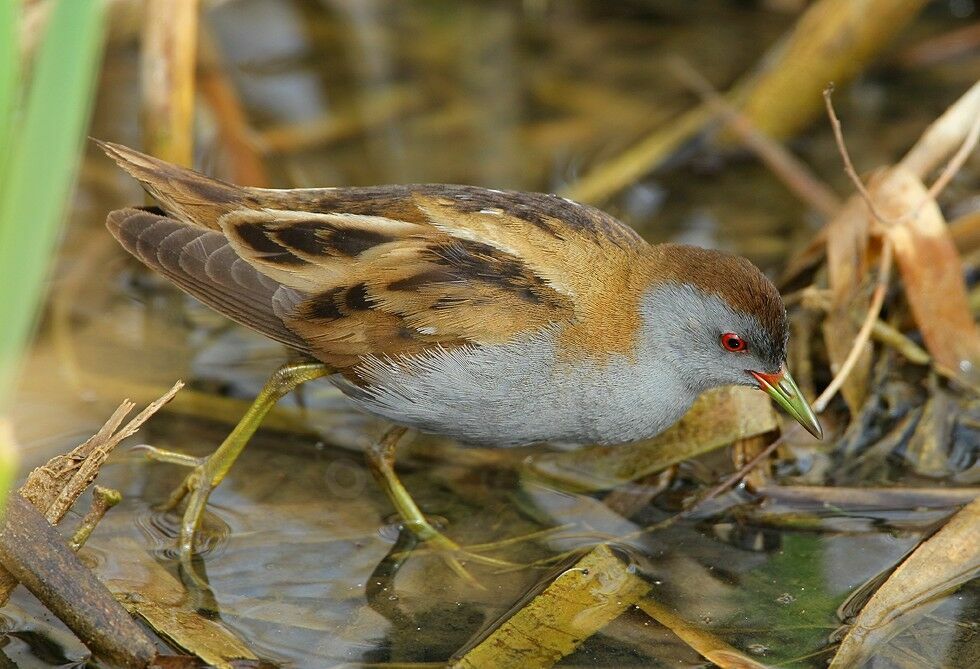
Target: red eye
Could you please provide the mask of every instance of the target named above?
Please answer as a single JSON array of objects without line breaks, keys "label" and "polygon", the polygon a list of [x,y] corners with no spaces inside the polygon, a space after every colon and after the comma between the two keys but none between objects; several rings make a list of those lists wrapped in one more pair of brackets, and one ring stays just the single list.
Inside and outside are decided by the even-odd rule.
[{"label": "red eye", "polygon": [[721,335],[720,340],[722,347],[729,352],[746,352],[748,347],[746,342],[741,337],[734,333],[725,333]]}]

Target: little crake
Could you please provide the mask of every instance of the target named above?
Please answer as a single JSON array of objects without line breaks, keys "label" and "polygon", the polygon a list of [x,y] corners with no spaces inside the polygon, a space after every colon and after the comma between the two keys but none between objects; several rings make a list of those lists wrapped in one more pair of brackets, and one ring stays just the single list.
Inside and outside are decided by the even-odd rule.
[{"label": "little crake", "polygon": [[215,180],[118,145],[99,144],[157,200],[159,208],[118,210],[108,216],[107,227],[126,250],[220,313],[325,364],[329,377],[358,407],[404,426],[451,436],[464,442],[506,446],[542,441],[618,443],[656,435],[674,423],[704,389],[733,384],[760,386],[811,433],[820,436],[819,424],[786,370],[787,321],[782,300],[773,284],[749,261],[733,255],[680,245],[649,245],[628,227],[601,211],[556,196],[448,185],[427,185],[281,190],[246,188]]},{"label": "little crake", "polygon": [[787,327],[783,303],[773,284],[749,262],[737,256],[685,246],[647,244],[629,228],[599,210],[554,196],[441,185],[289,190],[258,190],[229,185],[116,145],[105,145],[106,150],[158,200],[162,211],[123,209],[109,215],[108,228],[128,251],[222,314],[333,367],[333,381],[360,407],[400,424],[449,435],[466,442],[503,446],[550,440],[578,443],[619,443],[655,435],[676,421],[703,390],[724,384],[760,385],[812,433],[820,428],[785,373]]}]

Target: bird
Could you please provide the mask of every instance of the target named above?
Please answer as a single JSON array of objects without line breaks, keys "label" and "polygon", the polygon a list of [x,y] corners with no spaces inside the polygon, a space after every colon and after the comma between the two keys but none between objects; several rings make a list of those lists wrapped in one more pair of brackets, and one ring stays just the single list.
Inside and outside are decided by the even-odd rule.
[{"label": "bird", "polygon": [[[399,426],[379,451],[378,463],[392,465],[394,444],[406,428],[444,435],[464,443],[504,447],[543,442],[618,444],[655,436],[677,421],[704,390],[723,385],[758,386],[814,436],[822,437],[820,424],[786,368],[788,330],[786,310],[778,290],[757,266],[737,255],[685,245],[649,243],[624,223],[596,208],[555,195],[441,184],[295,189],[267,189],[238,186],[153,157],[122,145],[98,141],[99,146],[147,190],[157,205],[111,211],[105,224],[120,245],[137,259],[219,313],[300,353],[309,362],[285,369],[266,386],[268,404],[301,382],[324,375],[358,408]],[[257,424],[242,428],[219,465],[202,461],[184,493],[219,482]],[[424,539],[437,535],[388,469],[389,495]],[[190,552],[209,489],[188,504],[198,516],[184,519],[189,534],[181,548]]]}]

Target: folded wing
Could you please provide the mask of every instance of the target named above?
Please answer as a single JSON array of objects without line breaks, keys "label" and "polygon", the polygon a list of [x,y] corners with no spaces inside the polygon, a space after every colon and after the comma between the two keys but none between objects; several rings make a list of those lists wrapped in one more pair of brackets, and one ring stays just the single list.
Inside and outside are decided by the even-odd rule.
[{"label": "folded wing", "polygon": [[[159,201],[163,212],[129,209],[111,213],[107,224],[125,248],[188,292],[230,318],[350,373],[366,356],[387,357],[504,342],[543,328],[568,326],[584,343],[602,338],[602,332],[591,332],[584,324],[617,323],[617,299],[629,284],[630,266],[646,244],[633,231],[601,211],[550,195],[499,191],[466,186],[434,185],[312,189],[289,191],[246,188],[224,183],[118,145],[101,145]],[[623,319],[636,314],[623,309]],[[588,317],[598,310],[603,318]]]},{"label": "folded wing", "polygon": [[237,256],[228,241],[221,233],[194,226],[151,211],[131,208],[111,212],[107,220],[107,228],[127,251],[185,291],[217,311],[240,323],[301,352],[312,354],[310,344],[283,323],[283,315],[294,312],[297,304],[305,297],[300,293],[271,279]]}]

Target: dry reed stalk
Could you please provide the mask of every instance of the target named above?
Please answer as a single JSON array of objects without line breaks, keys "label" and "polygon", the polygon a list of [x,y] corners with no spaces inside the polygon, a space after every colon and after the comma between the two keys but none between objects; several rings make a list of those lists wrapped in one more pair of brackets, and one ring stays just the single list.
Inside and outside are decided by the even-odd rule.
[{"label": "dry reed stalk", "polygon": [[141,60],[142,112],[145,150],[162,159],[189,167],[193,160],[193,138],[196,58],[199,9],[198,0],[146,0]]}]

